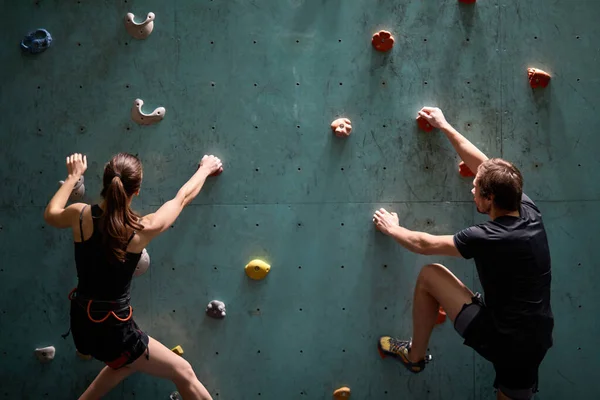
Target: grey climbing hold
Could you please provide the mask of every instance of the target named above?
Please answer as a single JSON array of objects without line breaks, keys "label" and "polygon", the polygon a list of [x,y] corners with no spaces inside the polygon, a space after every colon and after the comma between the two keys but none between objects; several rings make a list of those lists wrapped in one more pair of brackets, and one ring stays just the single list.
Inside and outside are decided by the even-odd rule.
[{"label": "grey climbing hold", "polygon": [[180,394],[176,391],[170,394],[170,400],[183,400]]},{"label": "grey climbing hold", "polygon": [[150,265],[150,258],[148,253],[146,249],[144,248],[141,255],[140,260],[139,260],[134,273],[134,276],[139,276],[145,273],[148,269]]},{"label": "grey climbing hold", "polygon": [[206,311],[207,315],[211,317],[220,319],[225,317],[226,315],[226,308],[224,303],[220,301],[216,300],[212,300],[207,306]]},{"label": "grey climbing hold", "polygon": [[36,348],[35,350],[35,354],[39,361],[43,363],[46,363],[51,361],[54,359],[56,351],[54,346],[47,346],[49,347],[40,348]]},{"label": "grey climbing hold", "polygon": [[[82,175],[77,182],[74,186],[74,187],[69,198],[69,201],[73,202],[82,200],[85,194],[85,192],[84,177]],[[59,181],[59,185],[65,184],[63,180]]]}]

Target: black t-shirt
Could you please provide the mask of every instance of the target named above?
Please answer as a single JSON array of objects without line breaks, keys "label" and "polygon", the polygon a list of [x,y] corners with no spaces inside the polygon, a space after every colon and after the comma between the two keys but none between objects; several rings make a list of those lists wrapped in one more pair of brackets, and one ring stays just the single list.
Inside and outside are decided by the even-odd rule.
[{"label": "black t-shirt", "polygon": [[454,242],[461,255],[467,259],[474,258],[484,294],[485,303],[490,312],[498,333],[510,341],[522,343],[537,343],[545,348],[550,348],[552,344],[553,315],[550,304],[551,262],[546,234],[542,220],[541,212],[529,197],[523,194],[520,210],[520,217],[504,216],[468,228],[454,235]]}]

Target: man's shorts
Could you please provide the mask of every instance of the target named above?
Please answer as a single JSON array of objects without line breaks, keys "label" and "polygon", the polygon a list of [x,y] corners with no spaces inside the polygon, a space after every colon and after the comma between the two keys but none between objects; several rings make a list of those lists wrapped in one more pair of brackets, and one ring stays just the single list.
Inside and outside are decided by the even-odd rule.
[{"label": "man's shorts", "polygon": [[472,298],[472,303],[464,305],[455,320],[454,326],[458,333],[465,339],[464,344],[472,348],[478,353],[493,364],[496,374],[494,387],[498,389],[505,395],[514,400],[530,400],[538,390],[538,369],[547,351],[532,343],[527,345],[514,343],[501,336],[497,331],[494,325],[489,311],[486,307],[480,294],[478,293]]}]

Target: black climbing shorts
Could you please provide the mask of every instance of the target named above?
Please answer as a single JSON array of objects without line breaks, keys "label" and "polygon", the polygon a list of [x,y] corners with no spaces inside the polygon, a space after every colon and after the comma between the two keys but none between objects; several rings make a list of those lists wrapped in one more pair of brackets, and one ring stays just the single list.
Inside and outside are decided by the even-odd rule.
[{"label": "black climbing shorts", "polygon": [[538,390],[538,369],[547,351],[534,343],[522,344],[512,342],[499,334],[494,325],[489,311],[486,307],[479,293],[472,298],[472,303],[464,305],[455,320],[454,326],[458,333],[465,339],[464,344],[472,348],[478,353],[493,364],[496,374],[494,387],[513,400],[530,400]]},{"label": "black climbing shorts", "polygon": [[[70,317],[71,321],[71,329],[75,346],[81,354],[90,355],[94,358],[107,364],[110,368],[118,369],[135,361],[147,351],[149,339],[147,334],[141,331],[132,318],[124,322],[119,321],[111,316],[105,322],[95,323],[88,318],[86,308],[76,301],[72,301]],[[118,317],[126,318],[128,314],[128,310]]]}]

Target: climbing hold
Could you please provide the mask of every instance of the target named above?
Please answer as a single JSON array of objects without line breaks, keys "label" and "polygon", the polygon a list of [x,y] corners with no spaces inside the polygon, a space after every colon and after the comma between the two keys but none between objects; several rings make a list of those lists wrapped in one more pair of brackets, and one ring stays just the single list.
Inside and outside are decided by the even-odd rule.
[{"label": "climbing hold", "polygon": [[180,394],[176,391],[170,394],[170,400],[183,400]]},{"label": "climbing hold", "polygon": [[46,363],[51,361],[54,359],[56,351],[54,346],[47,346],[49,347],[40,348],[36,348],[35,350],[35,354],[39,361],[43,363]]},{"label": "climbing hold", "polygon": [[81,353],[77,350],[76,351],[76,355],[81,359],[85,361],[91,360],[92,359],[91,355],[88,355]]},{"label": "climbing hold", "polygon": [[172,351],[178,355],[181,356],[185,353],[184,352],[181,346],[179,345],[170,350]]},{"label": "climbing hold", "polygon": [[[220,168],[220,169],[213,173],[208,176],[210,176],[212,177],[220,175],[223,171],[223,167]],[[201,165],[200,161],[197,166],[197,169],[199,169]]]},{"label": "climbing hold", "polygon": [[551,77],[548,73],[542,70],[534,68],[528,68],[528,74],[530,85],[533,88],[543,87],[543,88],[547,87],[550,81]]},{"label": "climbing hold", "polygon": [[245,268],[246,274],[252,279],[256,280],[260,280],[265,278],[269,272],[271,267],[270,265],[260,260],[253,260],[247,264]]},{"label": "climbing hold", "polygon": [[386,52],[392,49],[394,45],[395,40],[392,34],[387,31],[383,30],[374,34],[372,38],[372,44],[375,49],[382,52]]},{"label": "climbing hold", "polygon": [[226,315],[226,308],[224,303],[220,301],[216,300],[212,300],[207,306],[206,310],[206,314],[211,317],[221,319],[219,318],[224,318]]},{"label": "climbing hold", "polygon": [[[69,201],[73,202],[82,200],[85,193],[84,178],[82,175],[78,180],[74,186],[72,191],[69,197]],[[64,184],[64,181],[60,179],[59,184],[60,185]]]},{"label": "climbing hold", "polygon": [[135,39],[145,39],[152,33],[154,25],[155,13],[149,12],[145,20],[141,23],[137,23],[134,21],[135,15],[132,13],[127,13],[124,21],[127,32]]},{"label": "climbing hold", "polygon": [[351,392],[350,388],[346,387],[342,387],[334,391],[333,396],[333,398],[337,400],[341,399],[345,399],[350,398]]},{"label": "climbing hold", "polygon": [[465,161],[461,161],[459,164],[459,174],[463,177],[474,177],[475,175],[471,169],[463,162]]},{"label": "climbing hold", "polygon": [[434,128],[428,121],[421,116],[419,115],[416,120],[419,128],[426,132],[431,132]]},{"label": "climbing hold", "polygon": [[436,324],[441,324],[445,322],[446,318],[446,313],[440,305],[438,312],[437,321],[436,319]]},{"label": "climbing hold", "polygon": [[467,4],[471,4],[476,3],[476,0],[457,0],[461,3]]},{"label": "climbing hold", "polygon": [[337,137],[348,137],[352,131],[352,127],[351,122],[349,119],[345,118],[341,118],[337,119],[331,123],[331,127],[334,133]]},{"label": "climbing hold", "polygon": [[160,107],[156,108],[153,112],[149,114],[145,114],[141,111],[144,101],[140,99],[136,99],[132,107],[131,114],[132,120],[141,125],[150,125],[161,121],[164,117],[166,110],[164,107]]},{"label": "climbing hold", "polygon": [[142,252],[141,256],[137,264],[136,268],[134,272],[134,276],[139,276],[145,273],[149,267],[150,263],[150,258],[148,253],[146,249],[144,248]]},{"label": "climbing hold", "polygon": [[215,172],[209,175],[209,176],[213,176],[212,177],[220,175],[223,171],[223,167],[220,168]]},{"label": "climbing hold", "polygon": [[28,52],[32,54],[40,53],[44,51],[51,46],[52,41],[52,37],[50,33],[45,29],[38,29],[31,32],[21,41],[20,46],[23,52]]}]

